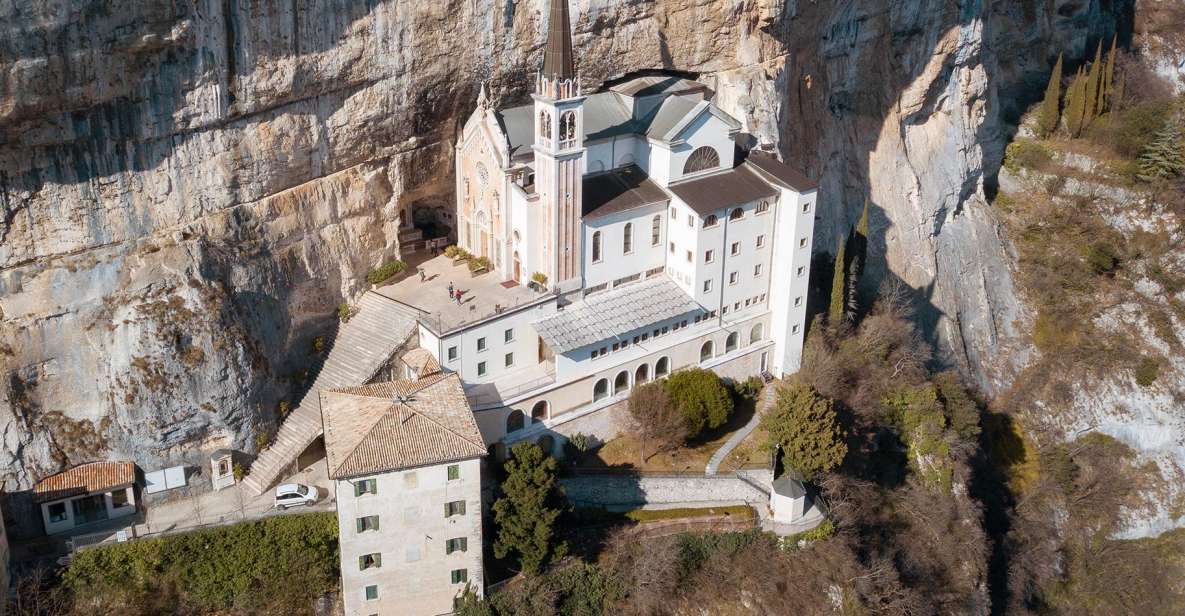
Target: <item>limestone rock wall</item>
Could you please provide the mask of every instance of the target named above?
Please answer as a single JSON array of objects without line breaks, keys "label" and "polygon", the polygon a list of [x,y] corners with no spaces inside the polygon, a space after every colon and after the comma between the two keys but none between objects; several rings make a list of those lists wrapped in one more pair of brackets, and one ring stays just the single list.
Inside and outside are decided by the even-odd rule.
[{"label": "limestone rock wall", "polygon": [[[134,459],[146,468],[201,459],[201,452],[225,445],[249,451],[275,421],[277,401],[292,398],[316,360],[309,351],[314,335],[332,335],[334,306],[359,292],[367,269],[398,253],[398,212],[450,202],[452,138],[485,79],[496,98],[509,101],[524,96],[539,58],[545,0],[344,0],[143,2],[136,0],[45,0],[0,5],[0,437],[0,483],[15,490],[69,464],[105,457]],[[573,0],[580,68],[587,83],[645,68],[670,68],[696,73],[719,89],[721,99],[759,143],[777,144],[788,158],[822,180],[820,250],[828,251],[868,198],[883,238],[873,268],[879,278],[899,278],[918,289],[922,314],[948,358],[990,389],[1007,377],[1014,320],[1024,316],[1009,282],[1009,254],[981,197],[1001,148],[999,87],[1031,80],[1061,41],[1081,41],[1112,26],[1098,0],[992,3],[977,0],[833,0]]]}]

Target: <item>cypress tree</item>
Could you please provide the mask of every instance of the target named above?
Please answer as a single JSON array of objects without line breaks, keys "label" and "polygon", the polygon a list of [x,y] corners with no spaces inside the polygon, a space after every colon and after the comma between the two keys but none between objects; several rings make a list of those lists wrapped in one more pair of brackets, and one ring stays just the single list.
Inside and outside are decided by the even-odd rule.
[{"label": "cypress tree", "polygon": [[1070,137],[1075,138],[1081,134],[1084,118],[1086,91],[1086,81],[1083,71],[1080,67],[1067,92],[1064,114],[1067,132]]},{"label": "cypress tree", "polygon": [[1122,107],[1124,101],[1126,82],[1126,75],[1121,73],[1110,96],[1110,106],[1112,112],[1119,111]]},{"label": "cypress tree", "polygon": [[1090,66],[1087,78],[1085,99],[1082,128],[1087,128],[1096,116],[1096,110],[1100,93],[1100,86],[1102,58],[1102,42],[1100,41],[1096,49],[1096,54],[1094,60]]},{"label": "cypress tree", "polygon": [[841,237],[838,244],[837,253],[833,273],[833,281],[831,297],[829,308],[829,322],[836,326],[844,318],[846,306],[846,271],[846,237]]},{"label": "cypress tree", "polygon": [[1117,35],[1113,36],[1112,44],[1108,53],[1102,76],[1101,86],[1096,115],[1101,115],[1106,112],[1111,110],[1113,106],[1113,98],[1115,86],[1114,79],[1114,73],[1117,50]]},{"label": "cypress tree", "polygon": [[861,217],[856,228],[856,233],[866,244],[868,240],[869,226],[870,200],[866,199]]},{"label": "cypress tree", "polygon": [[855,235],[851,242],[851,264],[848,270],[847,293],[848,313],[852,315],[859,315],[859,301],[858,284],[866,265],[869,240],[869,223],[870,201],[866,199],[861,217],[855,230]]},{"label": "cypress tree", "polygon": [[1060,54],[1054,67],[1038,114],[1037,123],[1040,137],[1047,137],[1055,131],[1058,125],[1060,117],[1061,85],[1063,74],[1063,55]]}]

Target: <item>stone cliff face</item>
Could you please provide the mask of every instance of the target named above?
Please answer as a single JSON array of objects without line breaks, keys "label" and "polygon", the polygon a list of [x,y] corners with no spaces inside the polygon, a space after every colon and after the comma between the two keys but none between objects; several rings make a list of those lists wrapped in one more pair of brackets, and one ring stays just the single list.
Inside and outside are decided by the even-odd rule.
[{"label": "stone cliff face", "polygon": [[[366,269],[398,253],[398,212],[444,204],[451,200],[451,140],[485,79],[496,97],[508,100],[524,96],[539,57],[543,0],[225,1],[50,0],[0,9],[0,333],[0,482],[14,490],[68,464],[106,457],[134,458],[144,467],[201,459],[200,452],[225,445],[251,451],[312,362],[311,339],[331,332],[333,306],[361,290]],[[1001,88],[1040,81],[1056,49],[1085,49],[1087,38],[1108,34],[1123,15],[1118,2],[926,0],[804,2],[800,0],[574,0],[580,69],[587,84],[648,67],[698,72],[753,136],[822,180],[819,250],[827,253],[870,199],[878,238],[870,266],[878,279],[899,278],[917,290],[921,315],[947,358],[992,392],[1025,355],[1015,341],[1016,320],[1026,318],[1010,284],[1010,255],[983,200],[1003,144]]]}]

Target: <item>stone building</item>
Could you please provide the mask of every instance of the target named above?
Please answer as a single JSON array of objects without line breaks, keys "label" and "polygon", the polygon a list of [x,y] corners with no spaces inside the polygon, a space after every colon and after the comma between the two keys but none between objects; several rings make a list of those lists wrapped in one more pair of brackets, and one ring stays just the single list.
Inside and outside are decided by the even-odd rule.
[{"label": "stone building", "polygon": [[486,450],[457,375],[435,372],[418,378],[320,392],[329,478],[335,481],[340,539],[343,602],[347,615],[434,615],[452,612],[454,599],[470,584],[478,594],[483,591],[481,504],[481,459]]}]

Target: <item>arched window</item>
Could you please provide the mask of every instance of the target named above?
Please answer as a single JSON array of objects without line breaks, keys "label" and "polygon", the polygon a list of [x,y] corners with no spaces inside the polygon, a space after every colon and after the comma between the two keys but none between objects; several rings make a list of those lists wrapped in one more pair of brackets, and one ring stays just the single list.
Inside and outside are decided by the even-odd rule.
[{"label": "arched window", "polygon": [[616,377],[614,381],[614,396],[629,389],[629,375],[627,371],[621,371]]},{"label": "arched window", "polygon": [[507,417],[506,426],[507,433],[511,433],[523,429],[525,422],[525,417],[522,411],[516,409]]},{"label": "arched window", "polygon": [[602,399],[609,395],[609,383],[607,379],[603,378],[596,382],[594,386],[593,399],[594,402]]},{"label": "arched window", "polygon": [[595,263],[600,262],[602,257],[601,244],[601,231],[595,231],[592,236],[592,261]]},{"label": "arched window", "polygon": [[515,230],[512,235],[514,243],[517,244],[521,241],[521,236],[519,231]]},{"label": "arched window", "polygon": [[652,246],[658,246],[661,240],[661,225],[662,215],[655,215],[652,219],[652,232],[651,236]]},{"label": "arched window", "polygon": [[532,408],[531,415],[533,422],[544,421],[548,417],[549,403],[545,400],[537,401]]},{"label": "arched window", "polygon": [[686,161],[683,171],[684,175],[717,168],[720,166],[720,158],[716,150],[709,146],[703,146],[693,151]]},{"label": "arched window", "polygon": [[544,139],[551,139],[551,118],[549,113],[545,110],[541,110],[539,118],[539,130],[540,136]]},{"label": "arched window", "polygon": [[718,222],[718,218],[715,214],[711,214],[705,218],[703,226],[705,228],[714,227]]},{"label": "arched window", "polygon": [[632,223],[627,223],[623,229],[623,253],[628,254],[632,252]]},{"label": "arched window", "polygon": [[709,340],[704,343],[701,348],[700,353],[700,363],[710,360],[714,356],[714,346],[713,342]]},{"label": "arched window", "polygon": [[763,337],[763,323],[758,323],[752,328],[750,336],[749,344],[754,344],[761,341]]},{"label": "arched window", "polygon": [[738,346],[739,338],[739,334],[736,332],[731,332],[726,339],[725,352],[731,352],[736,350]]},{"label": "arched window", "polygon": [[566,111],[561,118],[561,130],[560,137],[561,141],[571,141],[575,139],[576,127],[576,114],[572,111]]},{"label": "arched window", "polygon": [[757,207],[756,212],[757,214],[761,214],[769,211],[770,207],[770,202],[767,200],[762,200]]},{"label": "arched window", "polygon": [[646,383],[649,379],[649,368],[648,364],[640,364],[635,371],[635,384]]},{"label": "arched window", "polygon": [[729,220],[735,220],[739,219],[743,217],[744,213],[743,209],[738,207],[732,210],[729,214]]},{"label": "arched window", "polygon": [[669,357],[662,357],[655,363],[655,378],[665,377],[669,373]]}]

